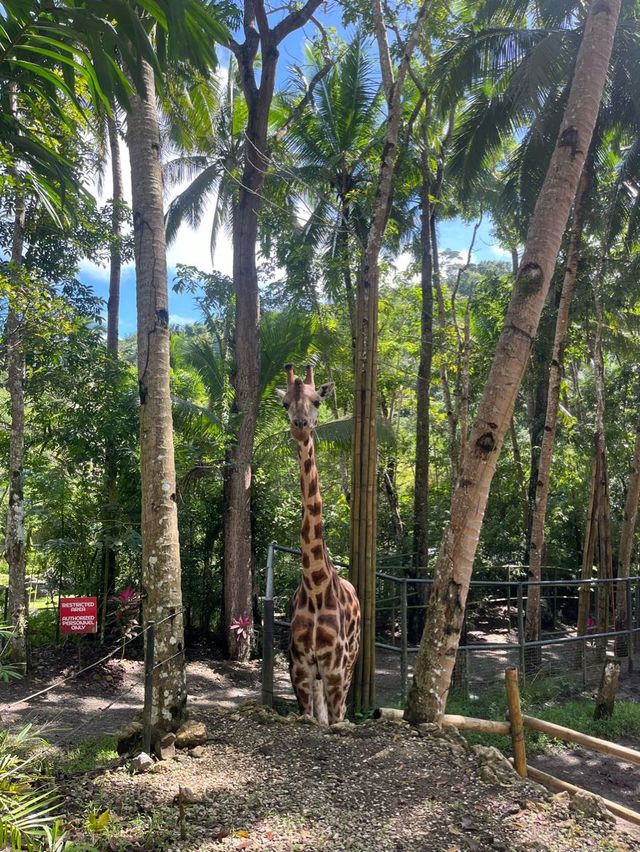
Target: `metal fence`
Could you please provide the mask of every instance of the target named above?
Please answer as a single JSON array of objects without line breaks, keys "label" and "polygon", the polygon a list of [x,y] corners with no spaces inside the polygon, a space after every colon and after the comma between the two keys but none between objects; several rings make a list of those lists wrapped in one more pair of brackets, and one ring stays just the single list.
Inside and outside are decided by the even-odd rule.
[{"label": "metal fence", "polygon": [[[563,572],[555,569],[556,579],[531,582],[516,578],[527,575],[523,566],[505,566],[508,580],[472,580],[468,594],[465,622],[453,677],[454,686],[467,693],[479,693],[495,686],[502,680],[505,668],[517,664],[523,680],[548,676],[573,676],[586,685],[617,642],[624,645],[630,668],[640,643],[640,577],[583,580],[560,576]],[[404,702],[420,635],[424,624],[425,604],[433,581],[429,578],[416,579],[380,571],[376,575],[376,689],[379,702]],[[271,543],[268,551],[262,630],[263,662],[262,679],[263,703],[272,705],[274,690],[274,652],[276,647],[286,650],[289,625],[288,607],[291,594],[299,578],[300,550]],[[530,586],[540,586],[540,640],[527,641],[525,635],[527,593]],[[589,595],[589,627],[584,635],[576,635],[580,589]],[[616,629],[616,603],[620,595],[625,595],[626,620],[622,629]],[[275,594],[276,561],[278,566],[279,594]],[[594,617],[599,614],[601,630],[597,632]],[[348,568],[344,562],[335,561],[336,568]]]}]

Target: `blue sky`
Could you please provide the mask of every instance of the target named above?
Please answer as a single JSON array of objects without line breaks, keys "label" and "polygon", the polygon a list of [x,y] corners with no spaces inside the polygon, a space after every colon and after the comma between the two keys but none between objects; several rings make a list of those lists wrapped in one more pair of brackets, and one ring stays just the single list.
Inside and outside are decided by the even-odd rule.
[{"label": "blue sky", "polygon": [[[171,285],[177,263],[190,264],[209,272],[213,267],[230,276],[232,269],[232,253],[230,241],[224,234],[220,235],[213,266],[209,252],[209,232],[211,217],[205,217],[205,225],[195,232],[183,227],[168,252],[169,280],[170,287],[169,304],[171,322],[182,324],[199,320],[199,308],[190,294],[174,294]],[[289,68],[295,63],[304,63],[304,47],[307,39],[313,38],[315,26],[309,23],[302,33],[291,35],[281,46],[278,70],[278,87],[284,86],[289,78]],[[120,337],[134,333],[136,326],[135,289],[135,272],[132,264],[123,268],[121,292]],[[466,254],[472,234],[473,224],[456,219],[438,225],[440,251],[448,249]],[[473,259],[510,259],[509,254],[500,248],[491,234],[491,223],[485,219],[478,232]],[[80,277],[98,296],[106,301],[108,294],[108,270],[85,262],[81,267]],[[337,4],[329,2],[325,5],[322,20],[326,26],[333,26],[339,32],[344,32],[341,26],[341,12]],[[126,148],[121,145],[126,196],[130,199],[129,164]],[[101,202],[110,197],[109,172],[107,168],[105,185],[100,195]],[[409,259],[400,257],[397,267],[403,268]],[[221,66],[226,67],[225,51],[220,51]]]}]

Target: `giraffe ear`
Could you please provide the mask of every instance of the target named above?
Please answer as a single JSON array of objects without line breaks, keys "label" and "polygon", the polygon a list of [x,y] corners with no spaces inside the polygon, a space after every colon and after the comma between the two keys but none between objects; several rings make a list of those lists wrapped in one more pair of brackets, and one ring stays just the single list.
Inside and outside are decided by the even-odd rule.
[{"label": "giraffe ear", "polygon": [[277,396],[281,402],[282,402],[284,398],[286,395],[286,391],[276,387],[275,391]]},{"label": "giraffe ear", "polygon": [[322,384],[318,391],[321,401],[325,399],[333,392],[335,386],[335,382],[331,381]]}]

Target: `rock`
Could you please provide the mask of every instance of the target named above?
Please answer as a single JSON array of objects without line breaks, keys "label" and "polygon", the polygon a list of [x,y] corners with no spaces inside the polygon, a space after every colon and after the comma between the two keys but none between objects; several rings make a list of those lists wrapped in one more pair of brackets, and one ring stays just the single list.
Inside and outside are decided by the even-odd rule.
[{"label": "rock", "polygon": [[175,743],[176,741],[176,735],[171,732],[165,733],[159,732],[153,744],[154,753],[159,760],[166,760],[175,757],[176,753]]},{"label": "rock", "polygon": [[207,730],[204,722],[187,721],[181,726],[176,733],[175,744],[178,749],[186,749],[205,744],[207,734]]},{"label": "rock", "polygon": [[139,722],[131,722],[122,729],[116,736],[116,750],[119,755],[124,755],[129,754],[141,748],[144,726]]},{"label": "rock", "polygon": [[299,716],[297,720],[299,724],[310,725],[318,726],[318,722],[315,718],[307,714],[302,714],[304,715]]},{"label": "rock", "polygon": [[330,733],[343,735],[351,733],[356,727],[353,723],[348,720],[344,720],[333,724],[329,726]]},{"label": "rock", "polygon": [[556,803],[562,805],[570,805],[571,801],[570,795],[568,791],[563,791],[553,795],[552,800]]},{"label": "rock", "polygon": [[440,734],[441,730],[438,724],[434,723],[419,723],[416,728],[420,736],[432,736]]},{"label": "rock", "polygon": [[194,758],[202,758],[205,754],[205,748],[201,745],[197,745],[189,750],[189,755]]},{"label": "rock", "polygon": [[149,755],[144,752],[142,752],[133,758],[130,765],[134,774],[142,774],[151,770],[154,765],[154,761]]},{"label": "rock", "polygon": [[606,807],[602,798],[595,794],[584,791],[579,791],[571,795],[571,809],[590,818],[604,820],[610,822],[615,822],[615,818]]}]

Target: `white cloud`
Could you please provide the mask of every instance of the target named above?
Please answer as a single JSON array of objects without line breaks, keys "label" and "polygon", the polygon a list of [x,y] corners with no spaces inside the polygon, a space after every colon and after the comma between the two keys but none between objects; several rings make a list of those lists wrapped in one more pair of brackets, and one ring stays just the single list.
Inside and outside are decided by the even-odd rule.
[{"label": "white cloud", "polygon": [[178,314],[170,314],[170,320],[171,324],[183,326],[188,325],[193,325],[198,321],[196,317],[187,316],[183,316]]}]

